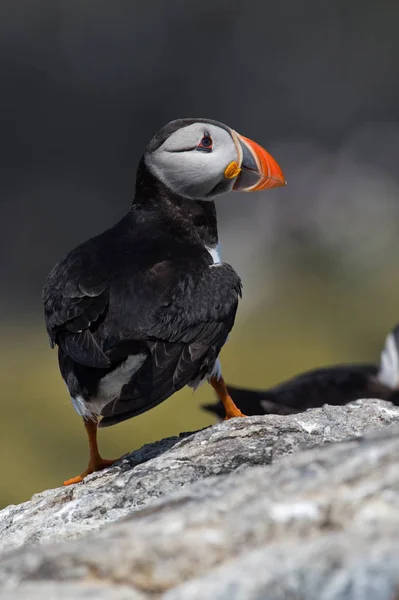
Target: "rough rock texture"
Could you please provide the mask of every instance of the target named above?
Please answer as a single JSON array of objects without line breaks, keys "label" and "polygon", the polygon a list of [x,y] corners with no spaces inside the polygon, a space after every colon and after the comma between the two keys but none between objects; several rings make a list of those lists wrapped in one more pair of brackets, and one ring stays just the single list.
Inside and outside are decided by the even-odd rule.
[{"label": "rough rock texture", "polygon": [[[327,406],[298,415],[253,417],[224,423],[183,438],[172,438],[133,453],[118,465],[73,487],[48,491],[21,505],[0,511],[0,542],[3,552],[0,562],[0,599],[57,598],[208,600],[399,600],[399,408],[382,401],[361,401],[346,407]],[[55,543],[79,535],[80,539]]]}]

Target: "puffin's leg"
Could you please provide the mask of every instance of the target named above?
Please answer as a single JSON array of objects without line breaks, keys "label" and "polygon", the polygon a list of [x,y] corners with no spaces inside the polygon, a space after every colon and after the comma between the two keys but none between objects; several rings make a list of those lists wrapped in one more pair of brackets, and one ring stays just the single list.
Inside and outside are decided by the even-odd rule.
[{"label": "puffin's leg", "polygon": [[230,396],[227,390],[225,382],[222,376],[218,377],[211,377],[210,382],[224,406],[226,413],[225,420],[235,417],[246,417],[238,408]]},{"label": "puffin's leg", "polygon": [[100,454],[97,443],[97,421],[83,419],[85,428],[88,436],[89,448],[89,463],[87,469],[80,475],[64,482],[64,486],[80,482],[89,474],[103,469],[115,463],[118,459],[103,459]]}]

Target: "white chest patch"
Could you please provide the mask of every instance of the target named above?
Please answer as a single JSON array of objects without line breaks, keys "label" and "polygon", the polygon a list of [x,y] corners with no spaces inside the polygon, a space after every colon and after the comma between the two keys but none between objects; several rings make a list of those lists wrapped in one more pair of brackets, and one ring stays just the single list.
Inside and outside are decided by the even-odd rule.
[{"label": "white chest patch", "polygon": [[216,246],[212,247],[206,246],[207,251],[208,251],[211,256],[213,261],[213,265],[220,265],[221,263],[220,249],[220,245],[219,244]]}]

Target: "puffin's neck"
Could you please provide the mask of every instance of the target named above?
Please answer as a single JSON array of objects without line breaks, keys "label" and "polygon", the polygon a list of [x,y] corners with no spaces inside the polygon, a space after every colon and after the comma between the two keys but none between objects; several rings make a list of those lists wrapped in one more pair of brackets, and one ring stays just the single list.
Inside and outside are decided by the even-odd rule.
[{"label": "puffin's neck", "polygon": [[135,197],[133,201],[131,211],[145,213],[147,217],[151,214],[155,218],[170,221],[183,228],[191,234],[195,233],[207,247],[216,247],[218,240],[216,209],[214,201],[191,200],[174,193],[170,190],[156,177],[151,173],[142,158],[139,164],[137,175]]}]

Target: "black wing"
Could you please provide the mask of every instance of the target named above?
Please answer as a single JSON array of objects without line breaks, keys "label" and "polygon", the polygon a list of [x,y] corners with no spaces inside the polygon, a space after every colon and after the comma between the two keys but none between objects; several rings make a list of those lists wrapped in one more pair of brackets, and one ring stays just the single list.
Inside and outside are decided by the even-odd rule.
[{"label": "black wing", "polygon": [[[132,354],[144,353],[146,357],[141,367],[123,388],[119,397],[102,409],[103,427],[141,413],[158,404],[188,383],[206,376],[210,371],[234,323],[241,283],[235,271],[227,264],[211,267],[209,254],[202,248],[187,253],[187,248],[179,246],[178,251],[162,239],[158,248],[153,242],[141,239],[140,243],[113,257],[106,254],[101,257],[101,240],[87,242],[65,257],[50,273],[43,293],[47,328],[52,346],[57,343],[60,350],[77,364],[73,369],[83,387],[88,379],[92,390],[93,380],[100,380],[106,368],[111,370]],[[112,264],[118,264],[118,270],[112,269]]]},{"label": "black wing", "polygon": [[[154,287],[158,293],[158,305],[151,315],[142,307],[144,327],[138,326],[134,336],[136,341],[141,340],[147,344],[149,355],[141,368],[133,377],[129,384],[125,385],[119,398],[103,408],[101,426],[105,427],[137,415],[155,406],[186,385],[207,376],[212,369],[220,350],[233,326],[239,297],[241,293],[241,282],[234,270],[227,263],[213,268],[206,262],[201,269],[194,271],[184,260],[177,269],[176,262],[163,261],[159,269],[151,269],[151,278],[146,275],[141,278],[140,288],[144,297],[154,298]],[[160,282],[163,292],[159,294]]]},{"label": "black wing", "polygon": [[273,403],[289,407],[294,412],[300,412],[311,408],[323,406],[323,404],[338,405],[343,405],[362,397],[374,397],[378,390],[382,394],[382,388],[376,379],[377,367],[373,365],[352,365],[337,365],[313,370],[297,376],[270,389],[262,402],[265,412],[270,412],[268,404]]},{"label": "black wing", "polygon": [[[293,414],[305,411],[310,408],[320,407],[325,404],[336,405],[344,405],[357,399],[375,397],[385,399],[391,399],[392,391],[376,379],[378,368],[374,365],[338,365],[330,367],[317,369],[298,375],[267,390],[259,390],[239,388],[229,385],[228,389],[236,405],[247,415],[276,414]],[[215,414],[220,417],[224,415],[222,402],[218,401],[214,404],[204,405],[204,409]]]},{"label": "black wing", "polygon": [[96,248],[88,242],[84,247],[79,247],[68,255],[52,269],[47,279],[43,292],[43,297],[46,325],[52,348],[56,343],[62,351],[78,363],[89,367],[104,368],[110,366],[110,361],[93,335],[102,319],[104,319],[108,307],[109,293],[107,278],[101,273],[101,262],[99,262]]}]

